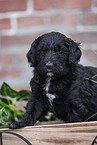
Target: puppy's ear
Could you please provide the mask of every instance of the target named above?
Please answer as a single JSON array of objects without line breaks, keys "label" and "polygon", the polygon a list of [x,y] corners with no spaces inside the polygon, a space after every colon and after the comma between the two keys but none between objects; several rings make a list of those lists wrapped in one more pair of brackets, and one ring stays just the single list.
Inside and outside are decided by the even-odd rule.
[{"label": "puppy's ear", "polygon": [[79,47],[80,43],[76,43],[72,40],[70,40],[69,47],[69,63],[72,65],[76,63],[80,60],[81,55],[81,51]]},{"label": "puppy's ear", "polygon": [[28,61],[31,65],[31,67],[35,67],[36,66],[35,53],[36,43],[36,39],[31,45],[31,47],[26,56],[28,60]]}]

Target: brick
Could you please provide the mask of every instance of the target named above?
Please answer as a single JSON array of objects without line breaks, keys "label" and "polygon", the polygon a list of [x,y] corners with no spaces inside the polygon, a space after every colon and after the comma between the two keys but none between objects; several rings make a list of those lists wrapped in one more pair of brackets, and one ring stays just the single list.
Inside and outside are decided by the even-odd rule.
[{"label": "brick", "polygon": [[85,42],[92,43],[97,43],[97,32],[82,32],[78,33],[70,34],[70,37],[77,42],[82,42],[83,44],[83,42],[87,43]]},{"label": "brick", "polygon": [[6,78],[10,78],[8,77],[12,78],[16,78],[21,76],[21,71],[19,70],[8,68],[7,69],[5,68],[4,67],[2,71],[0,71],[0,79]]},{"label": "brick", "polygon": [[[18,86],[15,87],[15,89],[16,91],[20,91],[20,90],[28,90],[31,91],[30,84],[28,86],[27,83],[22,85],[19,84]],[[30,80],[30,79],[29,79]],[[30,81],[29,82],[30,82]]]},{"label": "brick", "polygon": [[28,62],[27,61],[26,54],[18,54],[17,57],[18,61],[22,62],[26,62],[24,61]]},{"label": "brick", "polygon": [[83,15],[82,24],[87,25],[97,25],[97,13],[92,13],[88,12]]},{"label": "brick", "polygon": [[45,0],[34,0],[34,6],[35,10],[46,10],[56,8],[61,8],[72,9],[83,8],[81,9],[86,8],[90,8],[91,6],[91,0],[47,0],[49,1]]},{"label": "brick", "polygon": [[79,21],[78,18],[78,16],[77,15],[73,15],[67,14],[69,15],[60,15],[52,16],[51,19],[51,24],[54,25],[58,24],[61,25],[59,24],[72,25],[77,25]]},{"label": "brick", "polygon": [[10,19],[0,19],[0,30],[6,29],[10,29],[11,27],[10,23]]},{"label": "brick", "polygon": [[93,0],[93,6],[96,7],[97,7],[97,0]]},{"label": "brick", "polygon": [[22,11],[26,10],[27,4],[27,0],[0,0],[0,12],[4,12],[13,11]]},{"label": "brick", "polygon": [[11,66],[12,62],[12,55],[0,55],[0,65],[3,65],[1,66],[8,68],[6,67]]},{"label": "brick", "polygon": [[18,45],[25,45],[29,44],[30,45],[34,39],[38,37],[40,35],[36,34],[38,35],[30,35],[26,36],[28,35],[24,36],[1,36],[1,47],[5,46]]},{"label": "brick", "polygon": [[87,58],[89,61],[93,62],[97,62],[97,50],[93,51],[95,50],[88,49],[90,50],[84,50],[83,52],[83,56]]},{"label": "brick", "polygon": [[18,26],[19,28],[24,27],[22,28],[26,27],[30,27],[38,25],[43,25],[44,23],[44,17],[42,16],[28,16],[30,17],[26,17],[18,18]]}]

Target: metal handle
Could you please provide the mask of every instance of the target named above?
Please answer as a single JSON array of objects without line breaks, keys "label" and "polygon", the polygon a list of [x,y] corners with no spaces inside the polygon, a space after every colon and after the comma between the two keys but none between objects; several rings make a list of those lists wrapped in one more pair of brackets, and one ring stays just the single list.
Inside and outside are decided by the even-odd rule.
[{"label": "metal handle", "polygon": [[28,145],[32,145],[27,139],[20,135],[16,133],[12,132],[6,132],[2,131],[4,132],[0,132],[0,145],[3,145],[3,143],[2,139],[3,141],[2,137],[2,133],[5,133],[14,135],[18,137],[28,144]]}]

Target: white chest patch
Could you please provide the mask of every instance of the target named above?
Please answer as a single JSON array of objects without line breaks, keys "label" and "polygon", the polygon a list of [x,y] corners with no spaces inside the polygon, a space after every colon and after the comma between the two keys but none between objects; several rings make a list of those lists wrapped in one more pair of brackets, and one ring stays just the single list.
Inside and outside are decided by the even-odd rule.
[{"label": "white chest patch", "polygon": [[46,95],[48,98],[51,105],[54,105],[52,103],[54,98],[55,100],[56,96],[53,94],[48,93],[49,91],[49,89],[51,82],[50,83],[51,79],[50,77],[47,81],[47,82],[44,88],[46,93]]}]

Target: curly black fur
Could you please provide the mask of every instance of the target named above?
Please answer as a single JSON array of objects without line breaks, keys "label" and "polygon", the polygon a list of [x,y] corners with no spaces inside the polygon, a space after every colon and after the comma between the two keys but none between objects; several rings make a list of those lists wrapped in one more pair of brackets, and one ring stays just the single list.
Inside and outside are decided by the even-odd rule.
[{"label": "curly black fur", "polygon": [[[80,44],[74,42],[74,41],[62,34],[57,32],[52,32],[43,35],[39,37],[32,43],[31,48],[27,54],[27,56],[28,60],[32,67],[34,67],[34,77],[32,78],[30,83],[32,92],[31,94],[31,98],[28,102],[27,106],[27,110],[21,122],[13,122],[9,124],[9,128],[18,128],[26,126],[34,125],[37,120],[48,111],[55,113],[58,117],[66,122],[77,122],[86,120],[88,118],[97,112],[97,84],[93,81],[97,81],[97,68],[89,67],[85,67],[81,65],[77,64],[80,59],[81,55],[81,51],[79,47]],[[93,116],[95,117],[90,118],[90,120],[97,120],[97,115]]]}]

